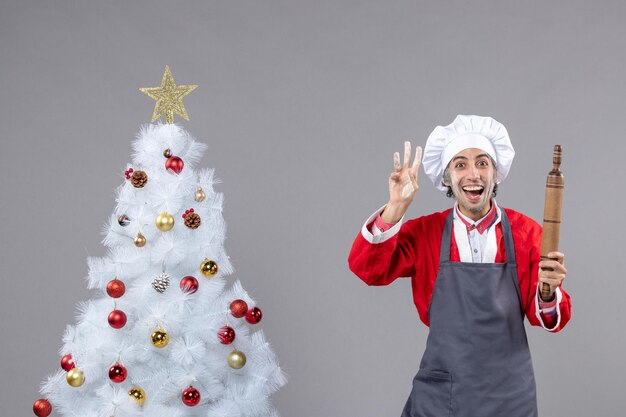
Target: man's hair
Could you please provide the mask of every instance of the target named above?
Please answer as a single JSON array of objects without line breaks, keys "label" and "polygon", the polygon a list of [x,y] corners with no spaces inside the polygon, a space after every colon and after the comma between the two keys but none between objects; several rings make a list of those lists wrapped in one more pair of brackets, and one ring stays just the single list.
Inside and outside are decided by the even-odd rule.
[{"label": "man's hair", "polygon": [[[451,183],[450,176],[448,171],[451,161],[450,161],[444,170],[442,183],[447,189],[446,196],[452,199],[453,195],[453,191],[451,185],[445,186],[445,182]],[[494,168],[494,177],[497,177],[497,166],[495,160],[489,155],[487,155]],[[492,193],[492,197],[496,197],[498,184],[495,182]]]}]

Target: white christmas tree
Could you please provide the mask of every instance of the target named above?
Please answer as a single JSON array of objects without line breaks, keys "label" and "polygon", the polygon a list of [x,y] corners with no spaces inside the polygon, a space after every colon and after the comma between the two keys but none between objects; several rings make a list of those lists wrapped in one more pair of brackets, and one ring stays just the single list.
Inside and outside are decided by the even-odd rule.
[{"label": "white christmas tree", "polygon": [[99,291],[94,298],[79,305],[76,325],[67,327],[60,352],[62,368],[43,382],[41,392],[46,397],[35,402],[34,411],[37,416],[48,416],[53,408],[61,415],[76,417],[125,417],[140,416],[163,417],[204,416],[219,417],[278,416],[268,398],[287,381],[261,331],[253,331],[263,314],[237,280],[227,289],[227,277],[234,271],[224,250],[225,224],[222,214],[223,195],[213,189],[216,181],[213,169],[193,170],[207,147],[173,122],[175,113],[189,120],[181,99],[194,89],[194,85],[176,85],[167,66],[161,86],[140,90],[157,100],[152,123],[165,114],[167,124],[150,124],[143,127],[133,144],[132,164],[127,165],[124,182],[117,190],[116,207],[104,229],[103,243],[107,248],[107,256],[89,259],[88,287]]}]

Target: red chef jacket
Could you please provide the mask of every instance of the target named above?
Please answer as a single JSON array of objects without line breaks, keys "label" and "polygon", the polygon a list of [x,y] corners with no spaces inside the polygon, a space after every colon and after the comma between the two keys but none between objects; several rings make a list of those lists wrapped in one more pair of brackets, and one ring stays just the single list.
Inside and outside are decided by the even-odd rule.
[{"label": "red chef jacket", "polygon": [[[412,285],[413,297],[420,319],[428,326],[429,322],[428,311],[438,271],[440,247],[445,220],[451,209],[404,222],[397,233],[385,240],[376,243],[362,231],[355,239],[348,260],[350,269],[368,285],[387,285],[400,277],[410,277]],[[561,330],[570,319],[571,305],[570,296],[561,288],[556,289],[556,315],[551,317],[541,314],[537,300],[538,273],[539,267],[541,239],[541,227],[533,219],[513,210],[504,208],[509,219],[514,240],[519,284],[522,306],[531,325],[541,326],[547,330],[554,332]],[[495,262],[505,261],[502,227],[499,222],[496,226],[497,251]],[[454,239],[451,241],[451,261],[460,260],[459,252]]]}]

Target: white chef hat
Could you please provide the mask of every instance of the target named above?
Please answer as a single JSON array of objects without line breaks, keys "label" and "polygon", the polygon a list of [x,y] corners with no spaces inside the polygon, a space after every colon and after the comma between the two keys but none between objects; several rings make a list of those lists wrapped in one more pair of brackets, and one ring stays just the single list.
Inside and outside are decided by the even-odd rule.
[{"label": "white chef hat", "polygon": [[470,148],[478,148],[485,151],[496,161],[497,169],[497,184],[505,179],[510,169],[515,153],[506,129],[503,125],[492,118],[472,115],[458,115],[449,126],[437,126],[429,136],[426,143],[422,162],[425,172],[437,188],[444,191],[448,189],[442,183],[444,170],[455,155],[462,150]]}]

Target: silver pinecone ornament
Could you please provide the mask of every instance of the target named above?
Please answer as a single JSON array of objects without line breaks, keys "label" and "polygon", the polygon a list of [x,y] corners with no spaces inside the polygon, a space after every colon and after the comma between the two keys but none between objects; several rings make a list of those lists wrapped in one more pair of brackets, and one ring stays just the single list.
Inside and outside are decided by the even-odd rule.
[{"label": "silver pinecone ornament", "polygon": [[156,278],[152,281],[152,285],[155,290],[160,293],[163,293],[168,287],[170,283],[170,275],[165,272],[163,272]]}]

